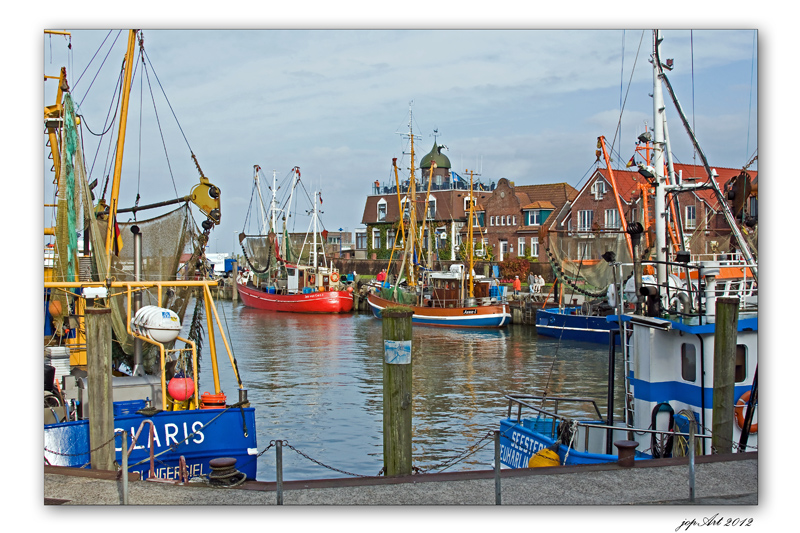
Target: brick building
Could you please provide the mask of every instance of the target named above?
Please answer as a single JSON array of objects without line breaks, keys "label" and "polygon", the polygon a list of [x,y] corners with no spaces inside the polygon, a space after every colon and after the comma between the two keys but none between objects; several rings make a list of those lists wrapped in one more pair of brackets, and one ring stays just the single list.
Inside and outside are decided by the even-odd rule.
[{"label": "brick building", "polygon": [[[655,215],[653,208],[652,188],[646,178],[636,171],[614,169],[613,174],[622,211],[621,215],[613,191],[610,174],[606,168],[598,168],[560,215],[547,222],[546,233],[561,232],[582,237],[570,244],[571,248],[565,252],[569,258],[577,260],[584,258],[592,262],[596,261],[605,250],[604,240],[617,236],[621,229],[621,216],[627,221],[639,220],[648,229],[647,242],[650,246],[654,241]],[[685,246],[694,255],[708,255],[728,252],[731,231],[720,208],[718,200],[711,189],[676,193],[677,204],[672,206],[668,218],[673,229],[667,240],[674,249],[679,245],[680,234],[671,221],[679,218]],[[748,171],[751,181],[745,193],[746,198],[738,212],[740,218],[754,221],[757,217],[757,171]],[[675,164],[674,168],[679,180],[690,183],[702,183],[708,179],[703,166]],[[726,193],[733,188],[736,178],[742,171],[738,169],[716,168],[718,186]],[[648,193],[643,202],[643,191]],[[552,240],[552,235],[546,238],[546,242]],[[646,218],[639,213],[646,211]]]},{"label": "brick building", "polygon": [[[518,186],[503,177],[496,184],[473,175],[470,194],[470,176],[465,172],[463,176],[452,170],[449,159],[442,152],[444,147],[434,142],[431,151],[420,159],[421,179],[416,183],[417,197],[416,213],[420,226],[424,218],[426,227],[423,239],[423,250],[427,250],[435,261],[459,261],[459,250],[469,235],[468,216],[471,200],[475,205],[475,218],[472,222],[476,254],[497,261],[512,257],[530,256],[534,259],[544,259],[543,251],[538,247],[540,226],[554,213],[560,211],[567,201],[576,195],[577,191],[565,183]],[[376,181],[366,201],[362,218],[367,230],[356,230],[356,251],[364,250],[364,258],[388,259],[398,230],[401,211],[407,213],[410,183],[404,179],[397,187],[396,183],[382,184]],[[437,163],[431,178],[432,161]],[[430,194],[427,206],[424,202],[429,189]]]}]

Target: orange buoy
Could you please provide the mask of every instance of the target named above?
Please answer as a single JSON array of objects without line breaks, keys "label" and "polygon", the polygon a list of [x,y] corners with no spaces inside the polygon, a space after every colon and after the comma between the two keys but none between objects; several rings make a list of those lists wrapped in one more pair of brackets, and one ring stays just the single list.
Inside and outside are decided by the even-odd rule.
[{"label": "orange buoy", "polygon": [[[745,413],[746,407],[750,399],[751,393],[750,391],[746,391],[738,400],[734,408],[736,422],[738,427],[742,430],[745,420]],[[754,434],[758,432],[758,423],[751,423],[750,429],[750,433]]]},{"label": "orange buoy", "polygon": [[62,312],[62,306],[60,300],[51,300],[48,307],[48,310],[51,316],[56,317],[61,316]]},{"label": "orange buoy", "polygon": [[225,405],[226,399],[224,393],[216,394],[211,394],[205,391],[201,396],[200,409],[221,409],[225,408],[226,404]]},{"label": "orange buoy", "polygon": [[194,383],[191,378],[183,377],[173,377],[168,384],[168,392],[171,397],[178,401],[186,401],[194,395]]}]

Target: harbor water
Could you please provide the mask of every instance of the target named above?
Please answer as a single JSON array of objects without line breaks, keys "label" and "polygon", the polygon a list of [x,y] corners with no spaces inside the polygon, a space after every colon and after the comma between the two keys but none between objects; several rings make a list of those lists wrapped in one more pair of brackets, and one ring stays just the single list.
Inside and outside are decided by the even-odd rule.
[{"label": "harbor water", "polygon": [[[381,322],[368,314],[318,315],[279,313],[251,309],[230,301],[216,301],[217,312],[230,343],[248,397],[257,414],[258,452],[263,451],[272,441],[283,440],[283,480],[303,480],[378,475],[382,467],[382,383],[383,343]],[[608,347],[539,337],[533,326],[513,325],[502,329],[485,331],[414,327],[412,343],[413,389],[413,466],[426,473],[492,469],[494,450],[491,435],[508,411],[504,393],[540,394],[549,386],[549,395],[593,398],[605,417],[607,400]],[[221,385],[230,405],[238,400],[236,380],[219,338],[217,342]],[[276,481],[276,455],[274,446],[258,457],[258,481]],[[622,361],[617,354],[615,418],[622,417]],[[215,392],[211,372],[201,372],[201,392]],[[206,341],[200,367],[211,369]],[[580,416],[562,405],[559,412]]]}]

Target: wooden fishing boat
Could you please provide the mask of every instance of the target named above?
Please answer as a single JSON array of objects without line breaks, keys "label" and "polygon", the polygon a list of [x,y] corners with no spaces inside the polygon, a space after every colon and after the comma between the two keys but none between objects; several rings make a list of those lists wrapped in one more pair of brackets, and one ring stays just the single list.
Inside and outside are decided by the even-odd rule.
[{"label": "wooden fishing boat", "polygon": [[[421,265],[416,259],[425,255],[419,247],[425,232],[426,219],[418,220],[416,205],[416,182],[414,162],[414,145],[413,122],[410,112],[408,136],[411,144],[411,165],[409,183],[409,200],[404,214],[399,221],[400,226],[389,262],[389,271],[394,260],[400,262],[396,284],[383,282],[380,288],[370,290],[367,300],[374,317],[381,318],[381,311],[388,306],[404,305],[413,310],[412,323],[418,325],[443,327],[500,328],[511,322],[510,307],[498,290],[493,294],[490,280],[477,281],[473,267],[474,255],[472,234],[475,216],[475,202],[472,193],[473,189],[472,172],[470,176],[470,200],[467,246],[466,252],[468,265],[452,265],[450,271],[436,271]],[[393,167],[398,191],[400,186],[396,159],[393,159]],[[404,213],[403,201],[398,197],[400,204],[399,213]],[[432,172],[436,167],[436,162],[432,161]],[[399,259],[395,259],[395,252],[399,252]]]}]

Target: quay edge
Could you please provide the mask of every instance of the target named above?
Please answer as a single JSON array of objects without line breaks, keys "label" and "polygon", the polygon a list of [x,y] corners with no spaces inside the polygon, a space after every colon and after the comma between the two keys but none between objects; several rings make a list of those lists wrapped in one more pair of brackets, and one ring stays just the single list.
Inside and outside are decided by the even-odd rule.
[{"label": "quay edge", "polygon": [[[671,458],[640,462],[630,469],[613,464],[550,467],[501,471],[502,505],[586,505],[603,506],[626,505],[689,505],[688,458]],[[423,474],[393,478],[346,478],[283,482],[283,505],[495,505],[494,470],[481,471]],[[758,452],[701,456],[696,458],[696,505],[758,505]],[[143,481],[129,481],[129,505],[276,505],[275,482],[247,481],[239,487],[222,489],[191,483],[183,485]],[[90,476],[80,469],[45,466],[44,495],[46,505],[121,505],[122,489],[115,472],[95,472]],[[751,509],[732,512],[742,516],[753,516]]]}]

